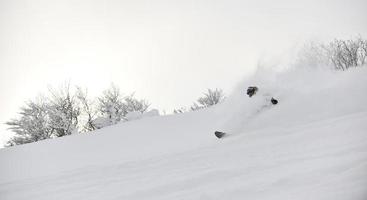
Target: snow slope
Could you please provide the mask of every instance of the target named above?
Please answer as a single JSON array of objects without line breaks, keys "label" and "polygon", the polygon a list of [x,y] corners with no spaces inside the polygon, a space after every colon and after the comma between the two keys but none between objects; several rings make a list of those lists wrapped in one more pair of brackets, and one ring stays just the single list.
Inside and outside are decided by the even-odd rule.
[{"label": "snow slope", "polygon": [[[282,73],[260,73],[240,84],[235,93],[223,104],[200,111],[168,116],[152,117],[120,124],[87,134],[74,135],[0,150],[0,200],[27,199],[64,199],[186,199],[300,199],[367,200],[367,68],[360,68],[344,72],[334,72],[295,70]],[[260,89],[258,94],[252,98],[245,96],[245,90],[248,85],[257,85]],[[278,98],[279,104],[275,106],[264,106],[269,95]],[[228,131],[229,136],[219,140],[213,134],[215,130]]]}]

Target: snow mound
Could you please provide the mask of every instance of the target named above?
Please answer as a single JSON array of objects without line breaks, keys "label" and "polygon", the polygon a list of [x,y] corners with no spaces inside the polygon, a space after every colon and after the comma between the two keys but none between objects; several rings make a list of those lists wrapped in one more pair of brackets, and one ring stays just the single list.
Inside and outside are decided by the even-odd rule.
[{"label": "snow mound", "polygon": [[131,112],[127,113],[126,118],[127,121],[130,121],[144,118],[148,117],[152,117],[159,116],[159,111],[157,109],[153,109],[149,111],[148,111],[144,113],[143,113],[136,111]]},{"label": "snow mound", "polygon": [[[310,71],[298,69],[280,73],[260,72],[241,83],[232,95],[222,104],[203,110],[176,115],[153,117],[144,117],[138,120],[118,124],[86,134],[74,135],[0,150],[0,200],[21,199],[144,199],[281,199],[364,200],[367,196],[367,68],[357,68],[346,72]],[[256,85],[259,89],[258,93],[250,99],[246,94],[246,90],[248,85]],[[218,140],[214,134],[216,130],[227,132],[228,136]],[[269,97],[274,97],[280,101],[276,106],[268,104]],[[148,116],[158,116],[158,112],[154,111]]]}]

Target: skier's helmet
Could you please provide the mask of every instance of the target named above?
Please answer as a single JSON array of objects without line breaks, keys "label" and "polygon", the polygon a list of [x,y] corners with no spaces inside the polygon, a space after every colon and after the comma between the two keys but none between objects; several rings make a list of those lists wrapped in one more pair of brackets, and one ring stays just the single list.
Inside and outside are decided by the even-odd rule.
[{"label": "skier's helmet", "polygon": [[247,92],[247,96],[248,94],[250,98],[251,97],[256,94],[256,93],[258,90],[259,89],[255,86],[252,86],[248,87]]}]

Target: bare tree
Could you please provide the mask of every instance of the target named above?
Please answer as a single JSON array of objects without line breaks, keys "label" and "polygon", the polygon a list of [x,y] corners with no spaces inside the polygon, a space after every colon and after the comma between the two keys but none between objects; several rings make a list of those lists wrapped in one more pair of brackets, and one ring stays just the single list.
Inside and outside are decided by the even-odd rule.
[{"label": "bare tree", "polygon": [[367,40],[363,40],[360,36],[357,40],[359,46],[358,51],[359,65],[363,65],[366,64],[367,60]]},{"label": "bare tree", "polygon": [[78,120],[81,113],[81,109],[79,103],[78,103],[76,94],[72,94],[70,90],[70,84],[66,84],[57,90],[51,88],[49,89],[50,95],[48,106],[48,114],[50,121],[50,126],[56,131],[55,136],[59,137],[72,134],[78,132]]},{"label": "bare tree", "polygon": [[223,91],[221,89],[217,89],[213,90],[209,89],[208,90],[205,94],[204,92],[204,96],[199,98],[191,107],[191,109],[192,111],[200,109],[209,107],[222,102],[225,98]]},{"label": "bare tree", "polygon": [[98,127],[95,122],[97,115],[97,110],[95,109],[94,102],[88,99],[87,95],[88,93],[86,89],[84,90],[79,87],[77,87],[77,97],[79,100],[82,106],[82,115],[85,115],[86,117],[85,121],[83,124],[83,131],[92,131],[97,129]]},{"label": "bare tree", "polygon": [[321,45],[322,49],[326,52],[327,57],[333,65],[337,70],[346,70],[352,67],[356,67],[364,65],[366,63],[367,51],[367,40],[364,40],[360,37],[355,39],[345,40],[335,39],[335,40],[325,45]]},{"label": "bare tree", "polygon": [[297,65],[305,66],[310,67],[320,67],[331,66],[337,70],[346,70],[352,67],[357,67],[365,65],[367,61],[367,40],[365,40],[360,37],[355,37],[357,38],[347,40],[337,39],[327,43],[319,43],[311,42],[305,45],[299,52],[297,59]]},{"label": "bare tree", "polygon": [[124,97],[123,110],[123,116],[126,116],[128,113],[133,112],[137,112],[142,113],[146,112],[150,105],[145,99],[138,99],[134,97],[134,93],[128,96]]}]

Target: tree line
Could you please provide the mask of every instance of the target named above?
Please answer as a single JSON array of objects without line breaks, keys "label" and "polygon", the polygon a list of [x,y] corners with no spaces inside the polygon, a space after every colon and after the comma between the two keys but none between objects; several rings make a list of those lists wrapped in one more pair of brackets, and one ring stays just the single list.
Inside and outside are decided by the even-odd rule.
[{"label": "tree line", "polygon": [[[6,146],[11,146],[35,142],[41,140],[88,132],[99,129],[119,123],[129,121],[135,119],[134,115],[142,115],[150,112],[154,114],[155,109],[149,110],[151,104],[146,99],[139,99],[135,97],[134,93],[129,95],[123,95],[120,90],[116,85],[112,84],[110,88],[104,91],[99,97],[92,99],[88,96],[87,90],[80,87],[75,87],[71,88],[70,84],[66,84],[57,89],[50,88],[47,94],[38,96],[35,100],[26,101],[24,106],[20,108],[19,117],[14,119],[9,120],[6,124],[15,135],[7,142]],[[222,90],[217,89],[213,90],[209,90],[191,106],[190,111],[197,110],[217,104],[224,100],[224,95]],[[173,111],[175,113],[180,113],[189,111],[181,108]]]}]

